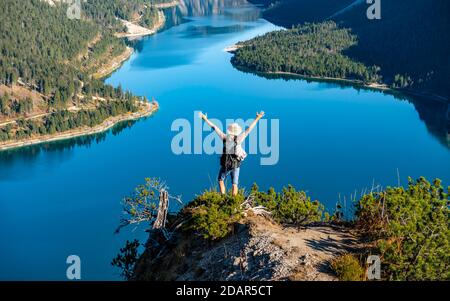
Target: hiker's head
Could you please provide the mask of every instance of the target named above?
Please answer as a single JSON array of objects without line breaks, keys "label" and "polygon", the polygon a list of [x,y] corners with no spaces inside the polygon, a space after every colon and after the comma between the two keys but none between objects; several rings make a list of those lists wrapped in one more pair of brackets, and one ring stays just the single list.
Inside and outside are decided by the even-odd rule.
[{"label": "hiker's head", "polygon": [[236,123],[231,123],[227,128],[227,134],[234,136],[237,136],[241,134],[242,133],[242,129],[240,125]]}]

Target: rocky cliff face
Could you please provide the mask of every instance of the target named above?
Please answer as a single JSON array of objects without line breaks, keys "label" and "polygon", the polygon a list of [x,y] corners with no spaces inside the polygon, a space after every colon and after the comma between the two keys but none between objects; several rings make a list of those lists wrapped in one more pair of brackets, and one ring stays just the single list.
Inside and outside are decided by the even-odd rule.
[{"label": "rocky cliff face", "polygon": [[244,221],[236,226],[234,233],[228,237],[217,242],[210,242],[192,234],[178,234],[158,248],[148,246],[136,265],[134,280],[202,280],[206,281],[221,280],[264,280],[337,280],[329,267],[329,261],[337,255],[357,249],[359,245],[354,235],[344,228],[335,228],[328,226],[316,226],[305,229],[300,229],[289,227],[283,227],[264,217],[248,214]]}]

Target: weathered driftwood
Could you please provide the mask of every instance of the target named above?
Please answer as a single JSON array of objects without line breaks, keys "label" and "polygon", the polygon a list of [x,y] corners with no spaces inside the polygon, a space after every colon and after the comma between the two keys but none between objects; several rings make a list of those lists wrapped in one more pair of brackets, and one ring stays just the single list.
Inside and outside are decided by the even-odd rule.
[{"label": "weathered driftwood", "polygon": [[165,228],[169,202],[169,195],[167,191],[163,189],[163,190],[160,191],[159,199],[159,203],[157,216],[152,228],[155,229],[160,229]]},{"label": "weathered driftwood", "polygon": [[[124,198],[122,202],[124,214],[116,231],[117,234],[123,227],[130,225],[137,225],[147,221],[150,225],[149,231],[156,230],[162,230],[166,236],[170,236],[168,232],[165,228],[168,214],[170,198],[182,204],[181,196],[173,196],[168,193],[169,189],[165,183],[155,178],[147,178],[145,184],[138,186],[131,196]],[[159,205],[157,206],[158,201],[159,201]]]},{"label": "weathered driftwood", "polygon": [[249,212],[250,211],[254,214],[263,216],[267,217],[271,217],[272,215],[273,214],[269,211],[268,211],[266,207],[262,206],[257,206],[254,202],[254,195],[252,194],[251,193],[241,205],[241,208],[243,208],[245,212]]}]

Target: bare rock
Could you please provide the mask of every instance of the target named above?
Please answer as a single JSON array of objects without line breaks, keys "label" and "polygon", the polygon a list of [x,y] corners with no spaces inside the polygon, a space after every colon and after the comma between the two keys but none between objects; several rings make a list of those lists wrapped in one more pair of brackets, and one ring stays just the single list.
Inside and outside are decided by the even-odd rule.
[{"label": "bare rock", "polygon": [[155,256],[155,251],[147,249],[141,257],[136,267],[135,274],[135,280],[201,280],[205,281],[224,280],[236,281],[245,280],[337,280],[329,267],[329,261],[337,255],[358,248],[358,242],[354,236],[344,229],[337,229],[327,226],[318,226],[300,230],[296,228],[281,226],[264,217],[248,214],[243,224],[238,226],[233,234],[219,242],[208,242],[192,234],[179,234],[170,245],[165,247],[164,251],[159,250],[159,256]]}]

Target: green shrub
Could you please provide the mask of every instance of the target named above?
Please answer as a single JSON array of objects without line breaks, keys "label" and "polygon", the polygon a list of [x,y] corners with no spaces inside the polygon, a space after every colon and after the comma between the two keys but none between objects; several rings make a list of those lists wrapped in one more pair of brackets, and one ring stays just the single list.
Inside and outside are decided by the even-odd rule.
[{"label": "green shrub", "polygon": [[276,193],[272,187],[268,192],[262,192],[258,191],[258,187],[254,184],[252,191],[256,205],[261,205],[267,208],[272,214],[274,219],[279,223],[288,224],[299,226],[305,225],[309,223],[321,220],[324,208],[324,206],[317,201],[311,201],[310,197],[307,197],[306,193],[302,191],[296,191],[290,184],[287,188],[283,188],[281,193]]},{"label": "green shrub", "polygon": [[345,254],[340,256],[339,256],[332,260],[331,265],[332,268],[335,272],[340,281],[361,281],[365,280],[365,269],[361,265],[358,259],[354,256],[350,254]]},{"label": "green shrub", "polygon": [[[215,240],[222,238],[229,234],[233,228],[233,225],[243,217],[243,211],[242,204],[244,201],[244,195],[240,194],[235,197],[228,195],[223,195],[214,191],[207,191],[198,197],[183,210],[183,215],[190,215],[189,221],[184,228],[186,230],[192,230],[200,232],[204,238]],[[284,188],[281,193],[276,193],[273,188],[266,192],[260,192],[255,184],[250,192],[253,199],[254,205],[261,205],[267,208],[272,214],[275,221],[280,223],[301,226],[316,221],[320,221],[322,217],[323,207],[318,201],[312,201],[306,196],[305,192],[297,191],[291,186]]]},{"label": "green shrub", "polygon": [[185,228],[185,229],[197,231],[206,239],[216,240],[225,237],[232,231],[234,224],[240,220],[243,216],[243,212],[241,205],[244,200],[244,196],[240,194],[235,197],[228,195],[223,195],[214,191],[208,191],[199,196],[183,210],[183,214],[190,214],[191,216]]},{"label": "green shrub", "polygon": [[135,240],[131,242],[127,240],[125,246],[121,248],[119,254],[112,260],[111,265],[117,267],[121,269],[121,275],[124,279],[128,280],[132,277],[135,265],[139,258],[138,249],[140,245],[139,241],[135,239]]},{"label": "green shrub", "polygon": [[450,280],[450,213],[449,188],[445,191],[442,186],[440,180],[435,180],[431,185],[424,177],[416,181],[410,180],[407,188],[400,187],[388,188],[384,191],[367,195],[358,202],[356,214],[357,220],[357,227],[373,241],[375,248],[381,256],[382,272],[382,278],[392,280]]}]

